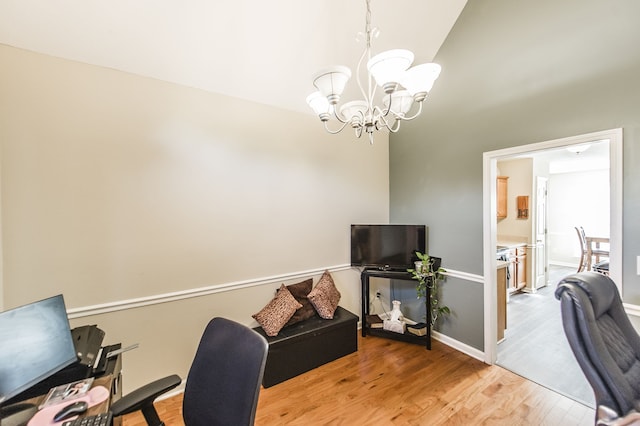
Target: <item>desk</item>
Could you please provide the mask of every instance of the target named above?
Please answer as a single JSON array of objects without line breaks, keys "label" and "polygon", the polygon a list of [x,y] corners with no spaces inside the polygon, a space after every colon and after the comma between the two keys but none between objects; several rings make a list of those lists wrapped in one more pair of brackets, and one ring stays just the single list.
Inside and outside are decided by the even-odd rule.
[{"label": "desk", "polygon": [[[39,413],[38,408],[47,396],[46,394],[28,399],[15,405],[15,412],[11,412],[1,420],[2,426],[21,426],[26,425],[34,416],[34,421],[40,424],[44,420],[46,422],[60,409],[53,406],[44,408]],[[109,396],[103,401],[88,408],[86,412],[78,417],[85,417],[105,413],[108,411],[114,395],[114,386],[117,386],[116,377],[110,374],[95,379],[92,385],[92,389],[100,385],[109,391]],[[121,418],[115,419],[113,425],[121,425]],[[69,400],[70,404],[74,400]]]},{"label": "desk", "polygon": [[[417,336],[407,332],[402,334],[377,328],[371,328],[367,326],[366,319],[369,312],[369,300],[370,278],[374,277],[400,280],[412,283],[415,288],[416,281],[409,272],[366,269],[361,273],[362,301],[361,319],[362,325],[361,333],[364,338],[368,334],[412,343],[423,344],[429,351],[431,348],[431,328],[427,320],[426,332],[426,336]],[[430,299],[430,289],[427,285],[425,302],[426,306],[426,317],[431,318]]]},{"label": "desk", "polygon": [[[122,353],[107,360],[104,373],[102,375],[96,376],[92,386],[103,386],[110,391],[110,396],[107,400],[88,409],[82,416],[88,416],[102,413],[107,411],[111,403],[122,397],[122,383],[121,379],[122,359]],[[46,383],[46,386],[35,386],[34,389],[40,389],[39,395],[24,400],[16,405],[20,406],[22,403],[31,404],[38,407],[48,392],[51,387],[63,384],[63,382],[54,382],[44,381],[40,383]],[[20,413],[16,413],[14,419],[2,419],[2,426],[9,426],[22,424],[22,420],[27,421],[35,412],[24,412],[24,414],[29,416],[24,420]],[[103,347],[105,351],[115,350],[121,348],[120,344]],[[113,425],[117,426],[121,424],[122,418],[114,418]],[[72,381],[78,380],[74,378]]]},{"label": "desk", "polygon": [[[115,378],[111,375],[106,375],[99,378],[96,378],[92,384],[92,388],[98,386],[102,386],[109,390],[111,395],[113,395],[113,388],[115,384]],[[107,412],[109,408],[112,398],[107,398],[106,400],[98,404],[91,407],[80,417],[94,415]],[[36,397],[31,400],[25,402],[32,402],[38,407],[42,402],[46,395],[41,395],[43,396]]]}]

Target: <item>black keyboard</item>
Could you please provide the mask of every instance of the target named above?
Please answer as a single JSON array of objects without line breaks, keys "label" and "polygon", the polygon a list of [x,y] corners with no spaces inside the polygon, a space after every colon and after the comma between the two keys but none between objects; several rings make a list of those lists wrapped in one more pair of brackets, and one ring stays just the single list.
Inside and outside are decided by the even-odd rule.
[{"label": "black keyboard", "polygon": [[111,411],[106,413],[90,416],[82,417],[69,421],[64,422],[61,426],[112,426],[112,421],[113,417]]}]

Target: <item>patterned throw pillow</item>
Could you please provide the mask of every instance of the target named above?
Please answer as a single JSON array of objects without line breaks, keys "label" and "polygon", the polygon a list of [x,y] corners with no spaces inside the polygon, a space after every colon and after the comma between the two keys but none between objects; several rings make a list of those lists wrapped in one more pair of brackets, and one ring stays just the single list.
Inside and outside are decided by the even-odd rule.
[{"label": "patterned throw pillow", "polygon": [[313,278],[310,278],[297,284],[288,285],[287,288],[293,296],[302,306],[302,308],[298,309],[287,323],[285,327],[305,320],[315,315],[315,309],[308,298],[308,295],[312,289]]},{"label": "patterned throw pillow", "polygon": [[311,303],[321,318],[328,319],[332,319],[339,303],[341,295],[335,286],[334,282],[329,272],[325,271],[315,287],[309,294],[308,297]]},{"label": "patterned throw pillow", "polygon": [[252,316],[260,325],[268,336],[276,336],[283,327],[298,309],[302,307],[296,300],[283,283],[275,296],[262,310]]}]

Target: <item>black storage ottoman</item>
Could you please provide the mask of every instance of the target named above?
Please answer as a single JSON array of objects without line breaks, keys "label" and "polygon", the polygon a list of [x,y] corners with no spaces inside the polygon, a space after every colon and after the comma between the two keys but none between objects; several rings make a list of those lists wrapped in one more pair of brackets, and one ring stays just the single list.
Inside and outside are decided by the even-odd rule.
[{"label": "black storage ottoman", "polygon": [[269,348],[263,380],[263,386],[267,388],[346,355],[357,351],[357,325],[358,317],[342,307],[338,307],[332,319],[323,319],[316,315],[309,319],[282,329],[278,335],[273,337],[268,337],[260,326],[253,329],[265,337],[269,344]]}]

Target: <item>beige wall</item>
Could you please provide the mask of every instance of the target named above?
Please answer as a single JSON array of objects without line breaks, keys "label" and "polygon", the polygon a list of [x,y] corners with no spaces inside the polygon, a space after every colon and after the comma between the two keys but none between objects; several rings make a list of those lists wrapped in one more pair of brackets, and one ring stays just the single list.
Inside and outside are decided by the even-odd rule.
[{"label": "beige wall", "polygon": [[[3,276],[2,290],[5,309],[62,292],[71,311],[80,312],[73,325],[95,323],[105,329],[108,341],[139,342],[141,347],[125,356],[125,390],[161,373],[174,371],[184,375],[205,322],[215,315],[226,315],[248,324],[254,324],[250,316],[269,300],[278,283],[332,268],[348,309],[359,312],[358,273],[341,267],[349,263],[349,224],[388,222],[388,137],[379,135],[373,147],[348,132],[334,137],[325,133],[316,117],[279,109],[94,66],[72,62],[0,45],[0,115]],[[132,301],[151,299],[151,306],[118,310]],[[105,314],[83,318],[95,306],[106,309]],[[211,292],[193,298],[193,290],[207,288]],[[235,284],[250,281],[250,288]]]},{"label": "beige wall", "polygon": [[[499,161],[497,165],[499,171],[498,175],[508,176],[507,186],[508,190],[507,199],[507,217],[497,221],[497,231],[498,239],[511,239],[531,243],[533,207],[533,198],[532,194],[533,186],[533,160],[530,158],[519,159]],[[517,196],[529,196],[529,217],[525,219],[518,219]]]}]

